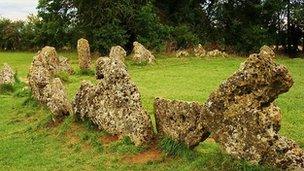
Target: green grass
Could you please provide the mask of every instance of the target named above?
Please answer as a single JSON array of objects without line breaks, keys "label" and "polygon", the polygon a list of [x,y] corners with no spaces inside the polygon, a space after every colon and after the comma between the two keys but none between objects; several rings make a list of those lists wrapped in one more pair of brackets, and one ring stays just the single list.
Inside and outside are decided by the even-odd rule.
[{"label": "green grass", "polygon": [[[72,116],[67,118],[63,123],[52,124],[50,114],[46,109],[30,98],[30,92],[25,88],[19,88],[12,94],[0,94],[0,170],[110,170],[274,170],[268,167],[251,165],[244,161],[237,160],[221,152],[219,146],[211,141],[204,142],[194,149],[193,153],[188,151],[179,145],[169,140],[162,142],[163,153],[168,154],[159,162],[152,162],[144,164],[133,164],[124,161],[124,157],[137,154],[148,149],[146,148],[138,148],[125,139],[106,145],[99,140],[106,135],[103,131],[98,131],[87,122],[76,122]],[[153,119],[153,102],[155,97],[160,97],[183,100],[205,102],[211,92],[218,87],[221,82],[234,72],[245,59],[241,57],[208,59],[188,58],[166,58],[162,55],[158,55],[156,64],[143,66],[127,61],[128,70],[133,80],[140,89],[143,105]],[[278,58],[278,62],[288,67],[294,79],[295,83],[289,92],[280,96],[276,102],[282,110],[283,116],[281,133],[285,136],[292,138],[304,148],[304,90],[304,59],[298,59]],[[23,52],[17,53],[2,53],[0,55],[0,65],[5,62],[9,64],[17,71],[21,81],[26,82],[27,75],[34,53]],[[65,84],[71,101],[74,97],[83,79],[96,83],[95,77],[90,74],[82,74],[77,65],[76,53],[61,53],[60,55],[70,58],[76,74],[70,77]]]}]

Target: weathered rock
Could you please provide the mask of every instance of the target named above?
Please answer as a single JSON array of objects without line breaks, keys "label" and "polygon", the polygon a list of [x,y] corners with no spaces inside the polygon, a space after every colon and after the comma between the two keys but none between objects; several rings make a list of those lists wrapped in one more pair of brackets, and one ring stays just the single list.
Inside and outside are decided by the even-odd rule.
[{"label": "weathered rock", "polygon": [[140,64],[141,63],[147,63],[151,64],[155,62],[155,58],[154,55],[141,44],[137,42],[134,42],[133,44],[134,48],[133,50],[134,52],[133,61]]},{"label": "weathered rock", "polygon": [[266,57],[270,57],[274,59],[275,58],[275,54],[273,50],[268,46],[265,45],[261,47],[260,51],[260,55]]},{"label": "weathered rock", "polygon": [[198,46],[194,48],[194,53],[196,57],[202,57],[206,56],[206,51],[200,43]]},{"label": "weathered rock", "polygon": [[278,167],[283,169],[302,170],[304,169],[304,151],[295,142],[284,137],[279,136],[278,138],[270,148],[264,156],[262,161],[261,162],[261,163],[270,165],[274,165]]},{"label": "weathered rock", "polygon": [[215,57],[219,56],[226,57],[229,55],[224,52],[222,52],[217,49],[212,51],[207,52],[207,56],[210,57]]},{"label": "weathered rock", "polygon": [[261,51],[261,54],[251,55],[235,74],[226,80],[216,91],[212,93],[205,105],[202,114],[202,121],[205,127],[212,133],[215,140],[219,143],[225,151],[239,158],[245,159],[255,163],[260,162],[277,139],[277,134],[280,128],[280,124],[281,114],[279,108],[273,104],[274,100],[281,94],[287,92],[293,84],[292,78],[284,66],[276,64],[270,56],[266,56]]},{"label": "weathered rock", "polygon": [[[42,104],[47,105],[55,118],[66,115],[68,113],[65,111],[71,111],[71,107],[69,107],[68,102],[64,88],[59,79],[54,79],[56,73],[63,71],[68,71],[69,69],[67,60],[62,60],[66,62],[60,62],[56,52],[55,48],[49,47],[45,47],[35,56],[31,65],[28,77],[29,84],[32,92],[33,97],[38,100]],[[62,108],[67,107],[64,109]]]},{"label": "weathered rock", "polygon": [[90,49],[89,42],[85,39],[81,38],[83,39],[79,39],[77,44],[77,48],[79,64],[81,70],[88,70],[90,69],[91,59]]},{"label": "weathered rock", "polygon": [[15,74],[16,74],[13,70],[8,64],[4,63],[3,67],[0,71],[0,85],[5,84],[14,84],[16,80],[15,79]]},{"label": "weathered rock", "polygon": [[119,60],[124,61],[127,55],[126,51],[120,46],[115,46],[111,48],[109,56],[111,58]]},{"label": "weathered rock", "polygon": [[53,74],[58,71],[59,64],[60,62],[56,51],[54,47],[46,46],[41,50],[35,58],[34,61],[39,61],[41,63],[40,65]]},{"label": "weathered rock", "polygon": [[158,132],[163,136],[166,136],[178,142],[181,142],[185,144],[189,147],[194,147],[204,140],[208,137],[210,133],[204,128],[201,122],[200,115],[202,109],[201,105],[196,102],[188,102],[173,100],[169,100],[158,98],[155,99],[154,107],[156,115],[156,120]]},{"label": "weathered rock", "polygon": [[72,111],[72,106],[68,99],[67,94],[65,91],[65,87],[64,86],[59,78],[54,78],[43,90],[43,95],[44,101],[45,101],[47,106],[52,113],[55,119],[59,119],[65,117],[63,116],[69,115]]},{"label": "weathered rock", "polygon": [[178,52],[177,50],[176,57],[180,58],[178,57],[185,57],[189,56],[189,53],[185,50],[179,50]]},{"label": "weathered rock", "polygon": [[74,70],[71,66],[70,62],[69,62],[68,58],[63,57],[59,57],[59,66],[58,70],[61,71],[62,71],[66,72],[71,75],[74,74]]},{"label": "weathered rock", "polygon": [[96,73],[100,82],[95,86],[88,82],[83,83],[75,98],[74,105],[74,111],[81,119],[86,117],[93,121],[99,128],[105,130],[110,133],[125,136],[129,136],[136,146],[148,142],[152,137],[152,131],[150,119],[147,113],[143,108],[141,104],[141,100],[139,91],[135,84],[131,80],[129,75],[123,63],[119,60],[111,58],[104,57],[97,60]]}]

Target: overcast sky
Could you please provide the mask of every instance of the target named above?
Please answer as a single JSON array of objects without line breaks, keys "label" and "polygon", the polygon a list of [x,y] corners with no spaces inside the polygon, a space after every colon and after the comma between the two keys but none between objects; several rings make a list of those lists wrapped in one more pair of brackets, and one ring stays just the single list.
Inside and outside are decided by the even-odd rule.
[{"label": "overcast sky", "polygon": [[38,3],[38,0],[0,0],[0,16],[14,20],[22,20],[26,19],[27,15],[31,13],[37,14],[36,13],[36,7]]}]

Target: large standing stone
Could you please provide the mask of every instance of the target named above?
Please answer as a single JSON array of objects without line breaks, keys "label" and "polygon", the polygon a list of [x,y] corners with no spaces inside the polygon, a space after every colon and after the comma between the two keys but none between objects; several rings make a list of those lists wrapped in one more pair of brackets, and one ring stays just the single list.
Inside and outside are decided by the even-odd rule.
[{"label": "large standing stone", "polygon": [[[261,53],[257,54],[251,55],[235,74],[226,80],[216,91],[212,93],[205,105],[202,114],[202,122],[207,129],[213,134],[213,138],[219,143],[225,151],[239,158],[245,159],[255,163],[270,163],[277,166],[286,168],[295,167],[303,167],[303,151],[298,148],[295,148],[294,144],[284,140],[280,140],[278,133],[280,128],[281,114],[280,110],[273,102],[279,95],[288,91],[293,84],[293,80],[285,67],[277,64],[273,60],[272,53],[265,53],[261,48]],[[279,145],[282,141],[290,149],[297,149],[299,150],[286,150],[280,151],[275,149],[280,149]],[[280,163],[277,161],[288,161],[290,162]]]},{"label": "large standing stone", "polygon": [[155,62],[155,58],[154,55],[141,44],[137,42],[134,42],[133,44],[134,48],[133,50],[134,52],[133,61],[137,63],[148,63],[150,64]]},{"label": "large standing stone", "polygon": [[120,60],[124,62],[125,59],[127,55],[126,51],[120,46],[113,46],[110,51],[109,57],[115,59]]},{"label": "large standing stone", "polygon": [[194,53],[196,57],[202,57],[206,56],[206,51],[200,43],[198,46],[194,48]]},{"label": "large standing stone", "polygon": [[0,85],[5,84],[14,84],[16,80],[15,79],[15,74],[16,74],[13,70],[9,65],[5,63],[3,66],[3,67],[0,71]]},{"label": "large standing stone", "polygon": [[104,57],[97,60],[96,73],[100,82],[95,86],[88,82],[83,82],[75,98],[74,105],[74,112],[81,118],[88,118],[94,122],[99,128],[103,129],[112,134],[117,134],[123,136],[129,136],[136,146],[150,141],[152,137],[151,121],[147,113],[143,108],[141,104],[141,100],[139,91],[135,84],[131,80],[129,75],[123,63],[119,60],[111,58]]},{"label": "large standing stone", "polygon": [[78,40],[77,47],[78,56],[80,69],[83,70],[88,70],[90,69],[91,59],[90,49],[89,42],[85,39],[82,38]]},{"label": "large standing stone", "polygon": [[196,102],[186,102],[174,100],[169,100],[158,98],[155,99],[154,107],[156,115],[156,120],[158,132],[163,136],[167,136],[176,141],[181,142],[185,144],[190,148],[195,146],[199,144],[200,142],[205,140],[210,134],[203,126],[201,122],[200,115],[202,107]]},{"label": "large standing stone", "polygon": [[71,111],[71,106],[68,101],[64,88],[59,79],[54,79],[56,73],[63,71],[67,71],[67,65],[62,69],[62,63],[59,59],[56,52],[55,48],[51,47],[45,47],[35,56],[30,68],[29,72],[28,77],[29,84],[32,92],[33,97],[38,100],[41,104],[47,105],[50,110],[55,118],[56,119],[63,116],[67,115],[67,111]]}]

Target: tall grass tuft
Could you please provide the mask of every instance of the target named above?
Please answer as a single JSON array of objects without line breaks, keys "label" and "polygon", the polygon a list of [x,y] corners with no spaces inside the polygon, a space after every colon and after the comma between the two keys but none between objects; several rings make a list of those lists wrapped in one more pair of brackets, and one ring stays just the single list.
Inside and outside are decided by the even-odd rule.
[{"label": "tall grass tuft", "polygon": [[192,159],[196,158],[197,154],[195,151],[193,151],[190,149],[184,144],[175,142],[175,141],[167,137],[164,138],[160,140],[158,145],[160,149],[164,151],[167,155],[173,156],[180,157],[184,158],[188,160],[194,160]]}]

